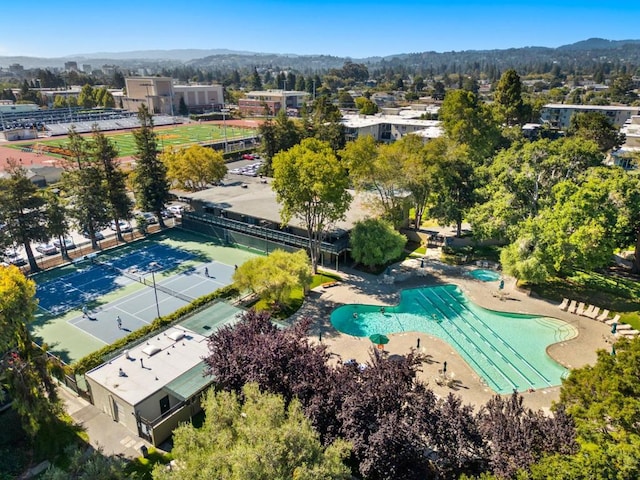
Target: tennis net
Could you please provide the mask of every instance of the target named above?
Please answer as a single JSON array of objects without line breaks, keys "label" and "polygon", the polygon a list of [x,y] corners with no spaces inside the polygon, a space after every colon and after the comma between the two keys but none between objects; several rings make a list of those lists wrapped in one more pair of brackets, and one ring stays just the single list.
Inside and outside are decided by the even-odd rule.
[{"label": "tennis net", "polygon": [[119,274],[149,287],[154,288],[167,294],[189,303],[193,302],[195,299],[155,282],[148,282],[144,276],[138,275],[119,268],[107,262],[100,261],[93,257],[90,261],[101,267]]}]

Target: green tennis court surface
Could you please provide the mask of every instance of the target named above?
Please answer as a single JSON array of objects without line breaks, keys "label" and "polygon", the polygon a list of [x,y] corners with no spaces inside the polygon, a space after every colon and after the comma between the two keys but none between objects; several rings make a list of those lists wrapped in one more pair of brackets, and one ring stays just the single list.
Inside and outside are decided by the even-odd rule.
[{"label": "green tennis court surface", "polygon": [[40,307],[31,330],[38,344],[46,343],[50,351],[69,363],[119,339],[153,321],[158,315],[165,316],[188,304],[194,299],[212,292],[231,283],[235,267],[255,255],[249,252],[219,245],[198,235],[177,229],[171,229],[141,242],[137,242],[102,253],[91,259],[35,276]]}]

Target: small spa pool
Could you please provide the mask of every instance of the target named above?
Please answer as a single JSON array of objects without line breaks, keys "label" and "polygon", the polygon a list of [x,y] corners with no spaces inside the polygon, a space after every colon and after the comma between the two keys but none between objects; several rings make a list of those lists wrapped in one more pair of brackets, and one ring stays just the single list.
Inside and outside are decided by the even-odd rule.
[{"label": "small spa pool", "polygon": [[488,282],[497,281],[501,278],[501,274],[493,270],[485,269],[474,269],[469,272],[469,275],[476,279],[484,282]]},{"label": "small spa pool", "polygon": [[[570,339],[578,335],[575,327],[565,322],[552,318],[487,310],[471,302],[455,284],[403,290],[400,294],[400,302],[397,306],[387,307],[382,312],[379,306],[356,304],[343,305],[331,312],[331,323],[339,332],[359,337],[367,337],[376,333],[384,334],[413,331],[426,333],[438,337],[447,342],[456,350],[492,390],[502,394],[559,385],[568,371],[546,354],[546,350],[549,345]],[[428,342],[422,346],[428,350]]]}]

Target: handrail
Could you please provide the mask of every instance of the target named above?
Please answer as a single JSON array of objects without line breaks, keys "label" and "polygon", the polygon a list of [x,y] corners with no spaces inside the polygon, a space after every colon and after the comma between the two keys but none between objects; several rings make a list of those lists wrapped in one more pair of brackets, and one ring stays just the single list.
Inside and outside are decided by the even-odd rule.
[{"label": "handrail", "polygon": [[[214,216],[210,214],[195,212],[183,212],[183,223],[185,218],[189,218],[213,225],[223,227],[235,231],[247,234],[258,239],[269,241],[302,248],[308,248],[309,244],[309,237],[303,237],[290,233],[272,229],[259,225],[248,224],[243,222],[224,217]],[[323,241],[320,245],[321,251],[337,255],[344,252],[348,246],[348,238],[340,238],[334,243]]]}]

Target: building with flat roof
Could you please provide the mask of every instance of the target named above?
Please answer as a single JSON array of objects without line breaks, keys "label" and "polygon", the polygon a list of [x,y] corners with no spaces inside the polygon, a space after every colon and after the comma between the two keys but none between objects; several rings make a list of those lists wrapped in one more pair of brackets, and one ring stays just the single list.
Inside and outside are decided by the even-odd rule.
[{"label": "building with flat roof", "polygon": [[122,105],[124,109],[137,112],[141,104],[146,104],[152,114],[174,115],[178,112],[181,100],[183,100],[189,111],[198,112],[220,110],[224,103],[224,93],[222,85],[174,85],[173,80],[169,77],[143,76],[139,77],[125,77],[126,95],[122,96]]},{"label": "building with flat roof", "polygon": [[575,113],[596,112],[602,113],[610,120],[612,124],[619,128],[623,126],[625,122],[631,118],[631,116],[640,114],[640,107],[622,106],[581,105],[559,104],[546,104],[541,111],[541,122],[550,124],[554,128],[561,129],[565,129],[569,127],[571,118]]},{"label": "building with flat roof", "polygon": [[[309,242],[306,230],[301,219],[295,217],[286,225],[282,225],[280,215],[281,206],[276,199],[276,195],[269,184],[270,180],[229,174],[222,185],[186,195],[194,211],[182,213],[182,227],[205,234],[224,244],[237,244],[268,252],[277,248],[292,251],[308,248]],[[327,228],[321,247],[320,265],[338,269],[341,262],[346,260],[349,248],[349,233],[357,221],[365,219],[375,214],[371,211],[369,194],[350,191],[353,200],[344,220],[335,223]]]},{"label": "building with flat roof", "polygon": [[263,116],[267,110],[270,115],[275,115],[284,107],[289,114],[297,115],[300,109],[306,102],[310,94],[302,91],[297,91],[277,90],[275,89],[263,91],[254,91],[248,92],[244,98],[239,99],[238,106],[241,114],[248,116]]},{"label": "building with flat roof", "polygon": [[201,410],[200,400],[203,392],[215,382],[213,377],[205,375],[205,365],[203,359],[209,353],[207,340],[209,336],[223,326],[236,323],[241,309],[220,302],[161,332],[157,333],[138,344],[129,348],[107,362],[85,373],[92,403],[132,432],[157,446],[169,437],[174,428],[181,422],[187,421]]},{"label": "building with flat roof", "polygon": [[345,127],[345,132],[347,140],[354,140],[361,136],[371,135],[377,141],[390,142],[398,140],[408,134],[414,134],[422,137],[426,140],[436,138],[442,135],[442,130],[440,126],[440,122],[436,120],[423,120],[404,115],[391,115],[377,114],[375,115],[343,115],[342,122]]}]

